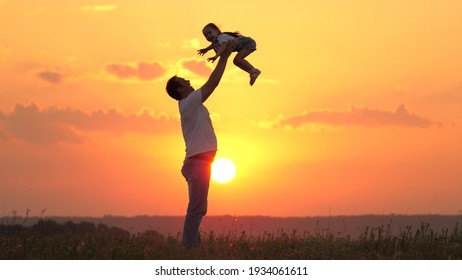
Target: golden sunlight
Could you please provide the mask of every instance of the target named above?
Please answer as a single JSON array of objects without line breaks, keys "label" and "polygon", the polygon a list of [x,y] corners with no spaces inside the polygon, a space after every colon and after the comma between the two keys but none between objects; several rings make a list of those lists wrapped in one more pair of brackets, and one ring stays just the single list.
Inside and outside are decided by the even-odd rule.
[{"label": "golden sunlight", "polygon": [[219,158],[214,160],[212,164],[212,169],[211,178],[215,181],[219,183],[227,183],[233,179],[236,173],[236,168],[233,162],[230,160],[226,158]]}]

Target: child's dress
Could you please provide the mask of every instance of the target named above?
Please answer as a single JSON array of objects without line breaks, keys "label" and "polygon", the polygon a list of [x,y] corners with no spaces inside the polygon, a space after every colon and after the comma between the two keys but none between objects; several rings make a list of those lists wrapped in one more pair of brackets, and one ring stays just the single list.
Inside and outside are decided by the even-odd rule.
[{"label": "child's dress", "polygon": [[256,42],[251,37],[247,37],[239,34],[234,35],[236,36],[230,35],[230,33],[224,32],[219,35],[215,41],[213,45],[214,49],[217,50],[222,43],[227,42],[236,38],[238,39],[238,43],[233,51],[238,52],[245,49],[246,50],[255,51],[256,49]]}]

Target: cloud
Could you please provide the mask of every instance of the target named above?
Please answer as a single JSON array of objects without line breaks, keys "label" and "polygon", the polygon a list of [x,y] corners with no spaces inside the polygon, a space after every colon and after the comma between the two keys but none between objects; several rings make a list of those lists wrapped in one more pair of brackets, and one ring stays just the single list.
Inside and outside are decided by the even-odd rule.
[{"label": "cloud", "polygon": [[48,70],[41,70],[36,73],[36,76],[41,79],[50,83],[55,84],[59,84],[63,82],[64,80],[64,74],[59,72],[60,71]]},{"label": "cloud", "polygon": [[200,39],[195,38],[193,39],[185,39],[182,44],[182,48],[187,49],[192,49],[197,50],[201,48],[201,44],[199,40]]},{"label": "cloud", "polygon": [[168,133],[176,131],[177,123],[172,125],[172,121],[164,114],[157,114],[149,108],[145,108],[137,113],[127,114],[119,110],[114,109],[106,110],[100,110],[89,112],[67,108],[54,108],[42,109],[35,104],[26,105],[16,104],[13,110],[7,114],[0,111],[0,132],[3,132],[4,137],[13,137],[36,143],[53,143],[57,142],[80,143],[84,141],[86,137],[86,132],[106,132],[119,134],[126,133],[135,133],[149,135]]},{"label": "cloud", "polygon": [[105,71],[121,79],[133,79],[133,78],[145,81],[152,80],[156,78],[160,77],[166,73],[166,69],[158,63],[154,62],[154,63],[139,62],[135,64],[137,65],[114,63],[109,64],[105,67]]},{"label": "cloud", "polygon": [[441,126],[441,124],[411,113],[406,109],[405,105],[400,105],[394,112],[390,112],[357,107],[351,107],[350,111],[328,111],[306,112],[298,115],[288,116],[279,116],[277,119],[269,121],[262,121],[256,124],[260,127],[265,128],[298,128],[308,124],[323,124],[335,126],[347,126],[351,125],[376,127],[387,126],[395,126],[412,127],[427,128],[431,126]]},{"label": "cloud", "polygon": [[118,7],[115,5],[95,5],[91,6],[85,6],[81,7],[82,12],[83,11],[96,12],[108,12],[113,11]]},{"label": "cloud", "polygon": [[194,59],[192,60],[188,60],[184,61],[182,67],[200,76],[209,76],[212,71],[212,69],[207,66],[207,64],[203,61],[199,61]]}]

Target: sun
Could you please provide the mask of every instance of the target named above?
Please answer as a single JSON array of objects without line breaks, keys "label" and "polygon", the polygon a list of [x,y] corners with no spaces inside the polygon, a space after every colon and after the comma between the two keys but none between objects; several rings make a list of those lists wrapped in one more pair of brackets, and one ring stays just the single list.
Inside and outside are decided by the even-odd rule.
[{"label": "sun", "polygon": [[212,164],[212,169],[211,178],[215,181],[219,183],[227,183],[233,179],[236,173],[236,168],[233,162],[230,160],[226,158],[216,158]]}]

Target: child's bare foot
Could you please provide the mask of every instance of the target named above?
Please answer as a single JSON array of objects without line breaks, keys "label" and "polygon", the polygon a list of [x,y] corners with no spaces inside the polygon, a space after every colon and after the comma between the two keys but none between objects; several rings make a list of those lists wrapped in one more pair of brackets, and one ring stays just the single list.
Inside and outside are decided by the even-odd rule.
[{"label": "child's bare foot", "polygon": [[250,85],[252,86],[255,82],[258,77],[261,73],[261,71],[257,69],[254,69],[250,75]]}]

